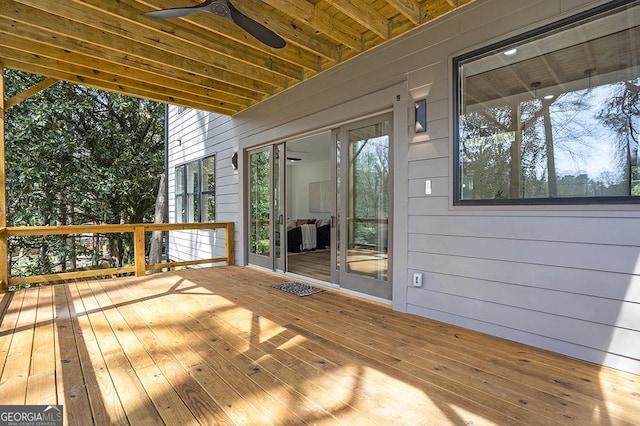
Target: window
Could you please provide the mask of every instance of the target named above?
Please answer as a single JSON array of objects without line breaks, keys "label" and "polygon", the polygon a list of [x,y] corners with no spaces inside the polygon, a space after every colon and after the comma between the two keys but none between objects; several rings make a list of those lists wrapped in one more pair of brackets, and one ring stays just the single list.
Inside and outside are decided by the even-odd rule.
[{"label": "window", "polygon": [[640,2],[613,1],[594,11],[454,59],[456,109],[454,113],[454,204],[500,204],[640,202],[640,169],[638,161],[638,143],[640,124]]},{"label": "window", "polygon": [[175,171],[176,175],[176,222],[196,222],[215,221],[215,156],[210,156],[205,158],[187,163],[176,167]]},{"label": "window", "polygon": [[202,221],[209,221],[207,222],[215,221],[215,157],[208,157],[202,160],[202,173],[201,194],[202,216]]}]

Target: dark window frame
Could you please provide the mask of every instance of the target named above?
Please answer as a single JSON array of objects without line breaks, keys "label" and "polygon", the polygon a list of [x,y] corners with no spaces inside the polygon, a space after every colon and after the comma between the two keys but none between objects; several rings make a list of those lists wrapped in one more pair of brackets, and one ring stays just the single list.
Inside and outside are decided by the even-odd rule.
[{"label": "dark window frame", "polygon": [[[216,213],[216,155],[212,154],[199,159],[179,164],[174,168],[176,185],[175,196],[175,219],[177,223],[194,223],[211,221],[215,221]],[[211,190],[205,189],[204,180],[203,163],[208,160],[212,160],[213,164],[213,185]],[[203,201],[206,195],[213,197],[213,220],[210,220],[206,217],[207,211],[204,207]],[[198,176],[196,188],[190,189],[188,183],[188,172],[195,164]],[[189,201],[190,197],[194,197],[197,207],[197,217],[194,217]],[[182,192],[178,191],[179,174],[181,175],[182,183]],[[179,204],[178,200],[181,200],[182,209],[178,209]],[[191,217],[195,220],[190,221]]]},{"label": "dark window frame", "polygon": [[640,204],[640,196],[614,196],[580,197],[490,199],[461,199],[460,115],[462,99],[460,79],[460,64],[471,59],[479,58],[496,51],[503,50],[518,44],[546,36],[551,33],[574,27],[608,14],[619,12],[630,7],[640,7],[637,3],[623,0],[615,0],[589,10],[518,35],[480,48],[458,56],[452,59],[453,79],[453,87],[452,96],[454,101],[452,106],[453,120],[452,134],[453,138],[453,167],[452,171],[453,183],[453,206],[501,206],[574,205],[597,204],[601,205],[614,204]]}]

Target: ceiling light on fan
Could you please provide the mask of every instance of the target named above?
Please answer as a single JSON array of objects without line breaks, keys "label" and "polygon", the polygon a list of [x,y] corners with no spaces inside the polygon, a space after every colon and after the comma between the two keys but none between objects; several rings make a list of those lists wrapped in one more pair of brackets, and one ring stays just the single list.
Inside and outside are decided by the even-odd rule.
[{"label": "ceiling light on fan", "polygon": [[283,48],[286,44],[285,40],[266,27],[245,15],[238,10],[227,0],[208,0],[198,5],[186,7],[180,7],[148,12],[144,14],[153,18],[166,19],[181,17],[203,12],[209,12],[227,19],[233,22],[261,42],[273,48]]}]

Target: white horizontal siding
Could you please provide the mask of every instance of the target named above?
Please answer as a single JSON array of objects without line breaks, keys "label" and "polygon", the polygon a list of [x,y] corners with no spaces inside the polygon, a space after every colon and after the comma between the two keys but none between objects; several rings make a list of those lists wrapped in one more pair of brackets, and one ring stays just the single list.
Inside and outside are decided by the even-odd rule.
[{"label": "white horizontal siding", "polygon": [[[616,273],[586,269],[498,260],[483,258],[466,258],[445,254],[410,252],[408,258],[408,266],[412,272],[424,271],[427,277],[425,281],[425,289],[430,289],[432,284],[428,278],[429,274],[444,275],[475,279],[485,282],[493,282],[506,283],[515,285],[597,297],[603,299],[609,299],[619,302],[640,303],[640,276],[623,273]],[[552,294],[544,293],[549,299],[553,300]],[[557,309],[550,303],[547,309]],[[459,291],[452,287],[450,291]],[[561,310],[566,308],[561,303]]]},{"label": "white horizontal siding", "polygon": [[[190,111],[177,118],[174,108],[170,114],[170,195],[173,183],[172,166],[215,152],[217,156],[217,219],[237,222],[236,256],[242,256],[244,244],[241,231],[243,205],[241,175],[230,168],[231,156],[236,150],[289,137],[374,112],[376,107],[349,108],[347,103],[407,82],[407,117],[412,113],[413,99],[427,98],[427,132],[415,135],[410,129],[395,140],[395,188],[400,190],[394,204],[394,306],[398,309],[459,325],[640,374],[640,210],[637,205],[452,207],[451,60],[454,56],[546,24],[605,2],[578,0],[478,0],[467,6],[371,52],[353,59],[245,111],[232,118]],[[206,254],[206,239],[182,237],[172,240],[178,248],[192,255]],[[409,278],[415,271],[424,273],[424,288],[411,288]],[[425,195],[425,180],[431,180],[432,195]]]},{"label": "white horizontal siding", "polygon": [[[175,166],[216,154],[216,222],[235,222],[236,229],[240,229],[239,212],[239,173],[231,168],[231,157],[237,148],[232,141],[216,136],[215,129],[222,123],[218,116],[195,110],[188,110],[178,116],[176,107],[171,107],[169,113],[168,188],[169,222],[176,222],[175,203]],[[224,230],[200,231],[174,231],[169,234],[169,255],[172,260],[181,261],[221,257],[226,255]],[[241,255],[241,247],[239,241],[235,241],[236,258]]]},{"label": "white horizontal siding", "polygon": [[[554,216],[550,214],[543,216],[512,216],[502,213],[494,216],[475,216],[471,221],[469,217],[463,218],[451,215],[433,216],[428,217],[415,215],[409,217],[409,227],[413,233],[421,234],[462,236],[484,238],[500,238],[556,242],[619,246],[630,246],[634,248],[633,253],[637,256],[640,252],[638,233],[638,217],[611,218],[595,217],[580,217]],[[434,179],[435,184],[441,182]],[[623,272],[631,272],[630,268]]]},{"label": "white horizontal siding", "polygon": [[[639,245],[640,217],[637,206],[616,206],[452,207],[450,112],[453,103],[441,100],[442,90],[450,91],[451,80],[442,81],[438,65],[431,65],[425,72],[426,78],[410,73],[411,94],[425,94],[428,100],[429,119],[426,134],[417,135],[410,144],[408,162],[408,204],[407,275],[422,271],[425,285],[420,289],[407,286],[407,311],[479,330],[638,373],[640,369],[640,251]],[[482,45],[550,22],[562,12],[583,6],[589,2],[535,1],[478,1],[456,18],[462,37],[448,41],[446,49],[436,45],[421,52],[435,64],[439,58],[447,62],[454,56]],[[432,195],[424,195],[425,180],[432,180]]]},{"label": "white horizontal siding", "polygon": [[427,237],[417,234],[409,234],[409,252],[416,252],[443,254],[471,258],[480,258],[513,262],[565,267],[622,273],[634,275],[640,274],[640,263],[638,259],[639,252],[638,247],[611,245],[589,244],[528,240],[521,240],[498,238],[485,238],[451,235],[431,235]]}]

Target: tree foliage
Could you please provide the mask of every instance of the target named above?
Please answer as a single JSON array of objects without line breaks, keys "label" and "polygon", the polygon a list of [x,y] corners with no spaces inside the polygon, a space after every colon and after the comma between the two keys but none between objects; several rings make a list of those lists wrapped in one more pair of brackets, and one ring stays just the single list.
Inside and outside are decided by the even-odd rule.
[{"label": "tree foliage", "polygon": [[[162,104],[70,84],[65,82],[58,83],[6,111],[6,153],[8,221],[9,226],[70,225],[93,223],[137,223],[153,220],[157,188],[164,166],[164,125]],[[40,274],[66,268],[71,249],[68,238],[51,238],[46,240],[17,241],[12,247],[12,261],[17,258],[16,251],[31,252],[36,248],[40,249],[39,264]],[[42,77],[5,69],[6,96],[11,97],[36,84]],[[112,235],[109,242],[111,255],[108,259],[112,265],[121,266],[130,254],[130,236]]]}]

